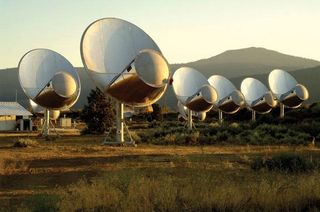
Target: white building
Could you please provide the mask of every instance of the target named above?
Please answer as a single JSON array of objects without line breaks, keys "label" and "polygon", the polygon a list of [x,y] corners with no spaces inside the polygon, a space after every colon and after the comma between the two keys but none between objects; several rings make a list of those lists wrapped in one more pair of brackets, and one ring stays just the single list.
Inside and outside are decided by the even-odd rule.
[{"label": "white building", "polygon": [[32,114],[17,102],[0,102],[0,131],[8,131],[17,130],[21,131],[28,130],[32,130],[32,123],[31,118]]}]

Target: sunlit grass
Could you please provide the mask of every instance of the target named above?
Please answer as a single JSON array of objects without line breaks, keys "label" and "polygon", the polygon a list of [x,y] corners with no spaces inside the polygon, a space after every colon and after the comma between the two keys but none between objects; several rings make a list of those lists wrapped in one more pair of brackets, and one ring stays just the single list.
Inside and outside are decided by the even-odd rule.
[{"label": "sunlit grass", "polygon": [[83,211],[101,210],[106,211],[175,211],[180,210],[197,211],[201,210],[210,211],[214,210],[221,211],[231,210],[236,211],[253,211],[262,210],[273,211],[277,210],[292,211],[298,211],[312,209],[320,206],[320,185],[318,181],[320,174],[316,173],[289,176],[277,173],[255,173],[249,170],[240,172],[230,171],[213,171],[200,168],[180,168],[164,169],[151,168],[147,169],[130,169],[109,173],[90,182],[82,180],[65,188],[58,188],[55,192],[60,198],[58,205],[62,211],[78,210]]},{"label": "sunlit grass", "polygon": [[[320,174],[318,170],[300,174],[289,174],[264,170],[258,172],[251,170],[252,161],[259,157],[266,157],[286,153],[294,153],[311,161],[320,160],[319,148],[304,146],[253,146],[249,145],[209,146],[187,146],[175,145],[165,146],[140,144],[137,148],[127,147],[111,147],[101,145],[102,136],[90,138],[90,136],[61,138],[51,141],[35,138],[38,144],[27,148],[17,148],[11,147],[14,141],[3,144],[0,150],[0,185],[6,189],[1,189],[0,194],[5,195],[8,199],[0,198],[0,205],[5,205],[9,211],[13,205],[22,210],[40,210],[58,209],[62,211],[171,211],[184,210],[191,211],[224,210],[247,211],[266,210],[271,211],[278,210],[293,211],[306,210],[314,207],[319,208],[319,198],[320,190],[317,184]],[[189,137],[190,141],[198,137]]]}]

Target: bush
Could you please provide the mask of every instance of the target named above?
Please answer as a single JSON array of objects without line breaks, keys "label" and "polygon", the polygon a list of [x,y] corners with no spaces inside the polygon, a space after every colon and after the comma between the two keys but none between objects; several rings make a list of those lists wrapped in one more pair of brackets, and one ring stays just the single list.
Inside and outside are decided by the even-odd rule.
[{"label": "bush", "polygon": [[56,195],[41,194],[37,194],[37,195],[32,196],[28,199],[27,200],[26,204],[31,211],[38,212],[47,211],[52,212],[59,211],[58,205],[59,199],[60,198]]},{"label": "bush", "polygon": [[20,139],[16,141],[15,141],[13,145],[13,147],[15,147],[24,148],[29,146],[30,147],[34,147],[39,146],[39,143],[37,141],[30,139]]},{"label": "bush", "polygon": [[217,135],[215,136],[217,136],[217,140],[220,141],[226,141],[230,138],[228,137],[231,137],[228,131],[218,131]]},{"label": "bush", "polygon": [[133,140],[137,143],[140,143],[141,141],[141,137],[138,135],[140,134],[138,134],[134,131],[130,131],[130,135]]},{"label": "bush", "polygon": [[186,136],[185,141],[186,144],[190,145],[194,145],[199,143],[199,135],[200,135],[199,131],[194,131],[196,132],[193,132]]},{"label": "bush", "polygon": [[176,134],[169,134],[165,136],[164,139],[165,144],[176,144],[177,138]]},{"label": "bush", "polygon": [[158,121],[162,119],[162,110],[160,105],[156,103],[152,104],[152,106],[153,110],[151,114],[152,120],[158,120]]},{"label": "bush", "polygon": [[316,163],[314,162],[309,161],[306,159],[298,155],[294,154],[281,154],[267,159],[261,158],[257,158],[252,162],[251,167],[253,170],[257,170],[266,169],[269,171],[280,171],[294,173],[298,173],[307,172],[315,169],[316,167]]}]

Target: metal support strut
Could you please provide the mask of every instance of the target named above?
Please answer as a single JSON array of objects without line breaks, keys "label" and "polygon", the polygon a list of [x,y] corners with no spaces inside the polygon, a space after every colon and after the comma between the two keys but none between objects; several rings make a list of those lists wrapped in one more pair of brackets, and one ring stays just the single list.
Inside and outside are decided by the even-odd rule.
[{"label": "metal support strut", "polygon": [[52,135],[50,131],[52,130],[50,130],[50,126],[51,124],[51,129],[53,129],[53,130],[56,135],[56,136],[60,136],[51,120],[50,119],[50,110],[48,109],[46,109],[44,113],[44,121],[41,132],[40,136],[41,134],[42,136],[47,138],[48,137]]},{"label": "metal support strut", "polygon": [[124,125],[123,108],[123,104],[119,102],[117,102],[116,107],[116,125],[117,129],[116,134],[116,141],[122,144],[124,143]]},{"label": "metal support strut", "polygon": [[50,111],[47,109],[46,108],[44,115],[44,123],[43,130],[43,134],[45,137],[49,136],[50,132]]},{"label": "metal support strut", "polygon": [[256,120],[256,111],[252,110],[252,121],[255,122]]},{"label": "metal support strut", "polygon": [[220,109],[218,110],[219,116],[219,124],[222,124],[223,122],[223,113]]},{"label": "metal support strut", "polygon": [[280,103],[280,118],[283,119],[284,117],[284,104],[282,103]]},{"label": "metal support strut", "polygon": [[[116,106],[116,141],[111,141],[113,142],[107,141],[106,142],[107,138],[104,140],[103,144],[108,145],[112,145],[116,144],[123,145],[131,145],[136,146],[135,142],[132,138],[128,128],[125,123],[124,118],[124,104],[120,102],[117,101]],[[126,142],[124,139],[124,126],[130,139],[131,140]]]},{"label": "metal support strut", "polygon": [[192,130],[193,126],[192,114],[192,110],[188,109],[188,121],[187,122],[188,126],[188,130]]}]

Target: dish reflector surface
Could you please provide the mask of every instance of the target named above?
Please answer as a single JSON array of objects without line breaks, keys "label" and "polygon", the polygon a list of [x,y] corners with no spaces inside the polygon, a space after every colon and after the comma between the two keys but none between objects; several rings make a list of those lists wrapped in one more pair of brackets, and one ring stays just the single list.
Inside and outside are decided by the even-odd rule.
[{"label": "dish reflector surface", "polygon": [[123,20],[114,18],[105,18],[93,22],[85,31],[82,37],[81,44],[81,56],[84,64],[90,75],[98,87],[120,101],[130,105],[141,106],[146,106],[158,100],[164,92],[167,85],[169,74],[169,68],[167,62],[161,53],[159,48],[153,40],[142,30],[133,24]]},{"label": "dish reflector surface", "polygon": [[209,77],[208,81],[210,84],[212,86],[217,90],[219,97],[217,101],[217,102],[227,97],[228,96],[230,96],[233,91],[237,90],[236,88],[231,81],[224,77],[220,75],[214,75],[210,77]]},{"label": "dish reflector surface", "polygon": [[252,78],[246,78],[242,81],[241,86],[241,91],[244,95],[247,106],[253,110],[258,112],[259,113],[266,113],[270,112],[273,107],[275,107],[277,103],[273,95],[267,88],[263,83],[256,79]]},{"label": "dish reflector surface", "polygon": [[[184,105],[186,105],[188,99],[198,93],[204,85],[209,85],[209,84],[207,80],[201,73],[194,69],[189,67],[182,67],[175,71],[173,75],[173,83],[172,83],[174,91],[179,101]],[[209,99],[214,100],[211,96],[208,92],[209,88],[203,88],[204,92],[208,95]]]},{"label": "dish reflector surface", "polygon": [[[187,116],[188,112],[188,108],[185,106],[179,101],[178,100],[177,106],[179,114],[178,118],[179,117],[180,117],[184,119],[185,120],[189,119],[188,118]],[[206,117],[206,112],[198,112],[192,111],[192,116],[196,116],[199,121],[204,121]]]},{"label": "dish reflector surface", "polygon": [[30,104],[32,109],[32,113],[37,114],[41,114],[39,113],[43,114],[45,110],[46,109],[42,107],[35,103],[33,100],[29,99]]},{"label": "dish reflector surface", "polygon": [[226,113],[232,114],[237,112],[244,103],[244,98],[242,93],[238,90],[236,88],[231,81],[224,77],[220,75],[212,75],[208,80],[211,86],[215,88],[217,90],[218,96],[219,97],[215,103],[215,106],[219,108],[221,110]]},{"label": "dish reflector surface", "polygon": [[178,101],[177,106],[178,111],[182,118],[186,120],[187,120],[187,107],[183,105],[180,101]]},{"label": "dish reflector surface", "polygon": [[35,49],[26,53],[19,62],[19,81],[26,95],[36,103],[41,106],[50,109],[66,109],[72,106],[76,101],[80,94],[80,80],[78,74],[69,61],[59,54],[49,49]]},{"label": "dish reflector surface", "polygon": [[189,109],[193,111],[200,112],[204,112],[208,111],[213,107],[213,103],[217,100],[217,93],[215,89],[210,85],[205,77],[201,73],[196,70],[192,68],[186,67],[182,67],[175,71],[173,75],[172,80],[173,89],[175,93],[178,100]]},{"label": "dish reflector surface", "polygon": [[[44,116],[45,110],[46,109],[40,106],[30,99],[29,100],[32,110],[32,113],[37,115],[37,116],[41,115],[39,116]],[[54,120],[58,119],[60,115],[60,111],[58,110],[50,110],[49,112],[49,116],[50,120]]]},{"label": "dish reflector surface", "polygon": [[276,96],[278,98],[280,98],[281,95],[286,93],[293,89],[298,83],[294,77],[288,73],[284,71],[279,69],[274,69],[276,70],[271,71],[268,78],[269,86],[271,90]]},{"label": "dish reflector surface", "polygon": [[263,97],[268,91],[267,87],[261,82],[259,80],[252,78],[246,78],[242,81],[241,86],[241,91],[245,98],[247,105],[252,106],[252,103],[257,100]]},{"label": "dish reflector surface", "polygon": [[288,107],[293,108],[299,107],[302,103],[304,101],[308,99],[309,95],[308,91],[306,87],[298,83],[295,78],[288,73],[284,71],[279,69],[274,69],[276,70],[271,71],[268,78],[269,84],[271,90],[275,95],[279,101]]}]

